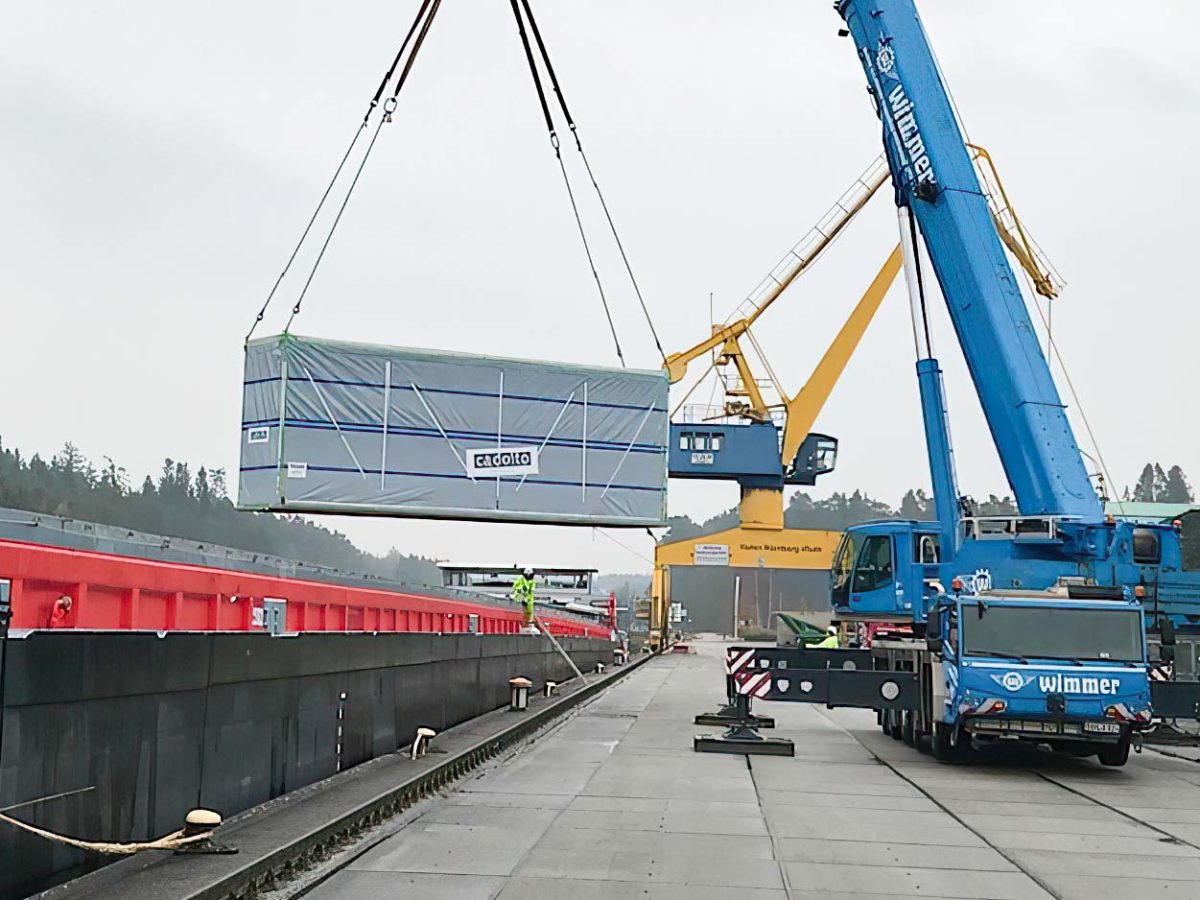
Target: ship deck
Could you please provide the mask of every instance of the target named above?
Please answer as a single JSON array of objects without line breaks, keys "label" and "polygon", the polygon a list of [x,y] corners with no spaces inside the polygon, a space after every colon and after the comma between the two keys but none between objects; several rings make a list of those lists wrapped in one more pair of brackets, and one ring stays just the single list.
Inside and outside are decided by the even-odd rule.
[{"label": "ship deck", "polygon": [[1019,900],[1149,897],[1177,900],[1200,897],[1200,765],[1192,760],[1147,750],[1120,770],[1036,752],[991,755],[973,766],[946,766],[881,734],[872,713],[777,703],[760,704],[757,711],[777,718],[775,734],[795,740],[796,758],[725,756],[692,752],[692,736],[710,730],[692,724],[693,714],[714,709],[722,698],[722,643],[696,642],[697,654],[663,656],[642,666],[512,757],[440,799],[403,829],[359,854],[306,895],[311,900],[380,900],[397,897],[467,900],[714,900],[735,897],[751,900],[841,900],[909,896]]}]

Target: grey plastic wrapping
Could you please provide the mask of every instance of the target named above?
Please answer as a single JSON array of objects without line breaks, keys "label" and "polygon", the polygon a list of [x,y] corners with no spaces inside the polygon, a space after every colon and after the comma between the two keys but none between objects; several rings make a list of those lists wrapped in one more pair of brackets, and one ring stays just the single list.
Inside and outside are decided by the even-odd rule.
[{"label": "grey plastic wrapping", "polygon": [[[241,509],[616,526],[658,526],[666,520],[666,460],[668,383],[664,372],[583,367],[332,341],[285,335],[254,340],[246,347],[238,500]],[[505,465],[499,474],[481,474],[480,465]]]}]

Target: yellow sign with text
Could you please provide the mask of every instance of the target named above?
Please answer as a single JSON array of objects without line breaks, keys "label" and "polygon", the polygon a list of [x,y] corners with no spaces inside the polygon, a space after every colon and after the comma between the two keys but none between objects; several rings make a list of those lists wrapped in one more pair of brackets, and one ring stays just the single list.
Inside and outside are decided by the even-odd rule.
[{"label": "yellow sign with text", "polygon": [[728,565],[735,567],[756,567],[829,570],[833,556],[841,536],[841,532],[797,529],[769,530],[755,530],[735,528],[657,546],[655,554],[657,565],[697,565],[696,550],[699,545],[702,558],[699,564],[714,564],[710,561],[724,556],[716,551],[716,547],[728,547]]}]

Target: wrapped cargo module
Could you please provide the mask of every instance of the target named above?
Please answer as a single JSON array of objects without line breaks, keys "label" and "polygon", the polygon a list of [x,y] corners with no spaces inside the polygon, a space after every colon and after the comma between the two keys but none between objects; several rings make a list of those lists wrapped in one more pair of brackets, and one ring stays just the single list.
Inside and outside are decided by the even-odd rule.
[{"label": "wrapped cargo module", "polygon": [[667,377],[662,371],[597,368],[342,342],[285,335],[254,340],[246,346],[238,505],[240,509],[615,526],[663,525],[666,512]]}]

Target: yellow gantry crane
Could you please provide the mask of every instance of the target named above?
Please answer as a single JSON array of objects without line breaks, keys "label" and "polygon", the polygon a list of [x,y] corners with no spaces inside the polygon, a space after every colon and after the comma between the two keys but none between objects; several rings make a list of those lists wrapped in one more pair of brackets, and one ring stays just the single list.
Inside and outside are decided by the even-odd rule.
[{"label": "yellow gantry crane", "polygon": [[[785,392],[750,329],[795,280],[816,261],[890,177],[882,156],[861,175],[808,234],[790,250],[724,324],[714,325],[709,336],[690,348],[666,357],[666,370],[672,384],[683,381],[693,363],[706,358],[709,363],[673,413],[668,463],[671,477],[737,481],[740,487],[739,530],[783,533],[783,490],[786,485],[810,485],[836,465],[837,440],[811,431],[818,416],[903,264],[898,245],[882,265],[802,388],[795,395]],[[657,547],[649,624],[653,650],[662,645],[669,628],[669,573],[663,559],[664,545]],[[720,408],[699,410],[686,406],[687,398],[712,370],[716,372],[725,390]],[[752,349],[767,375],[759,378],[746,349]]]},{"label": "yellow gantry crane", "polygon": [[[882,156],[863,173],[804,239],[794,246],[724,324],[713,326],[711,335],[688,349],[668,356],[665,365],[671,384],[682,382],[693,362],[708,357],[708,365],[672,414],[669,472],[672,477],[737,480],[741,488],[738,532],[761,531],[783,533],[783,487],[790,484],[811,485],[819,475],[832,471],[836,458],[836,439],[810,431],[903,264],[899,245],[886,260],[802,388],[790,397],[782,388],[750,329],[799,276],[808,269],[890,177]],[[1056,299],[1065,284],[1034,242],[1014,210],[991,157],[983,147],[968,145],[991,209],[993,221],[1003,243],[1029,277],[1034,291],[1048,300]],[[660,648],[669,631],[669,566],[665,560],[672,545],[657,546],[650,616],[651,648]],[[685,401],[709,372],[715,370],[724,387],[723,405],[716,410],[691,411]],[[768,377],[758,378],[741,341],[752,347]]]},{"label": "yellow gantry crane", "polygon": [[[797,243],[742,304],[726,324],[713,326],[711,335],[690,348],[666,357],[666,369],[671,383],[682,382],[692,364],[707,357],[708,365],[673,414],[669,469],[671,477],[738,481],[742,489],[742,522],[762,528],[782,528],[782,491],[785,484],[812,485],[818,476],[832,470],[836,455],[836,439],[810,431],[902,264],[899,246],[890,254],[800,392],[790,395],[783,389],[750,330],[790,285],[819,258],[888,179],[888,169],[881,156],[863,173],[809,233]],[[722,406],[698,411],[686,405],[687,398],[713,369],[725,387]],[[744,343],[754,350],[766,373],[766,378],[757,376]]]}]

